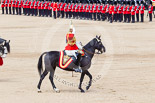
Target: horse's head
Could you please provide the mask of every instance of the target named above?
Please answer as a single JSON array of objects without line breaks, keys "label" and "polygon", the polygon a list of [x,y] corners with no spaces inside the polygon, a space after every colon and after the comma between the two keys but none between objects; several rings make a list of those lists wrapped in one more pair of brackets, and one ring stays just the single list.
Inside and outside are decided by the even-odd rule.
[{"label": "horse's head", "polygon": [[4,45],[7,49],[8,53],[10,53],[10,43],[9,45],[10,41],[9,39],[9,41],[5,41],[4,44]]},{"label": "horse's head", "polygon": [[99,53],[103,54],[101,53],[106,52],[106,50],[103,44],[102,45],[101,36],[95,36],[97,37],[93,39],[90,43],[90,45],[94,47],[94,48],[98,50],[98,54]]}]

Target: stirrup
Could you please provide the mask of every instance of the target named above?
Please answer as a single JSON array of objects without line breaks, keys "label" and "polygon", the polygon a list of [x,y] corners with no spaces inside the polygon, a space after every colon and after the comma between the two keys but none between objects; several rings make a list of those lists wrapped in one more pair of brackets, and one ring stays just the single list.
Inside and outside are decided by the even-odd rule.
[{"label": "stirrup", "polygon": [[82,73],[82,70],[78,68],[77,68],[72,69],[76,72]]}]

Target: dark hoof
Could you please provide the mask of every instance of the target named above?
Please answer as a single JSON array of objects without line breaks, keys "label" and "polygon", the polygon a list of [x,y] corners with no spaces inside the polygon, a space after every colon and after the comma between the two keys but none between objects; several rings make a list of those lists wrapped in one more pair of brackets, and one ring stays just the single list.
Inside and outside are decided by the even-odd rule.
[{"label": "dark hoof", "polygon": [[81,88],[79,88],[81,92],[81,93],[85,93],[85,91]]},{"label": "dark hoof", "polygon": [[83,90],[81,90],[81,93],[85,93],[85,91]]},{"label": "dark hoof", "polygon": [[86,89],[87,90],[91,87],[89,86],[87,86]]}]

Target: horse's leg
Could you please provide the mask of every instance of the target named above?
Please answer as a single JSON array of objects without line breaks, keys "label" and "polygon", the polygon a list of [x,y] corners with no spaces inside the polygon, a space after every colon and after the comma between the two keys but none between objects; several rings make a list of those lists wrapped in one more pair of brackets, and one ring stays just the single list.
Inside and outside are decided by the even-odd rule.
[{"label": "horse's leg", "polygon": [[40,88],[41,86],[41,84],[43,80],[48,73],[48,71],[46,69],[41,76],[40,79],[40,80],[37,87],[38,87],[38,92],[41,92]]},{"label": "horse's leg", "polygon": [[50,75],[49,78],[51,82],[53,88],[56,93],[59,93],[60,91],[61,90],[57,89],[54,83],[53,79],[54,75],[54,71],[52,71],[54,70],[50,71]]},{"label": "horse's leg", "polygon": [[90,78],[90,80],[87,87],[86,88],[87,91],[90,87],[92,83],[92,75],[88,72],[90,71],[86,71],[86,75]]},{"label": "horse's leg", "polygon": [[85,74],[85,72],[82,72],[80,80],[79,88],[82,93],[86,92],[82,89],[82,84]]}]

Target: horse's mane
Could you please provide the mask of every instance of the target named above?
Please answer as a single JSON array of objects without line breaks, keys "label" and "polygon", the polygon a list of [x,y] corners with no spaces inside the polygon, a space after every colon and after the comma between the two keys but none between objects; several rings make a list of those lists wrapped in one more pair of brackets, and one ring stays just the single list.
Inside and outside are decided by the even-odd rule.
[{"label": "horse's mane", "polygon": [[90,42],[91,42],[96,39],[94,38],[86,44],[83,48],[86,49],[91,47]]}]

